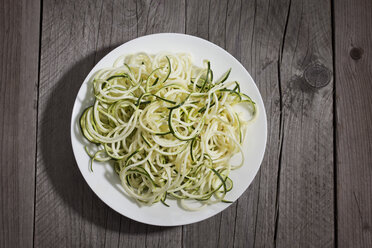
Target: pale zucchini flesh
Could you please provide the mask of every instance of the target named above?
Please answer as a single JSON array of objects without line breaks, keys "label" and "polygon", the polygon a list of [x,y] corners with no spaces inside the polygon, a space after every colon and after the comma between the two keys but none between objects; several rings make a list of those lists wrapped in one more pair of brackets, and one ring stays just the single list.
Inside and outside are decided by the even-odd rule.
[{"label": "pale zucchini flesh", "polygon": [[239,165],[231,165],[229,161],[234,154],[241,153],[248,121],[242,117],[234,110],[233,106],[240,103],[248,105],[253,119],[257,113],[254,101],[247,95],[241,92],[239,82],[227,80],[232,70],[230,69],[214,82],[211,62],[206,61],[204,68],[199,68],[192,64],[191,55],[164,53],[153,55],[141,53],[125,57],[124,61],[116,61],[113,67],[99,71],[93,80],[95,99],[95,103],[83,112],[79,121],[82,132],[86,139],[100,147],[95,154],[87,151],[92,161],[112,161],[115,169],[127,194],[142,204],[151,204],[160,202],[167,206],[166,199],[179,199],[187,209],[193,209],[185,204],[187,200],[196,200],[206,205],[216,202],[228,202],[228,192],[233,188],[233,183],[229,175],[231,171],[243,165],[244,155]]}]

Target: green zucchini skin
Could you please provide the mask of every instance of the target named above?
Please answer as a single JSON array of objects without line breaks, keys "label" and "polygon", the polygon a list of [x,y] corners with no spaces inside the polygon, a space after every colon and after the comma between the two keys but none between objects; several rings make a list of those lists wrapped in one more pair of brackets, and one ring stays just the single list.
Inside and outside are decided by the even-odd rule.
[{"label": "green zucchini skin", "polygon": [[98,149],[93,152],[85,148],[90,159],[90,168],[92,172],[94,162],[112,161],[115,172],[119,175],[123,187],[128,194],[142,204],[153,204],[159,202],[168,207],[167,199],[188,200],[195,200],[207,205],[214,201],[226,203],[232,203],[224,198],[233,187],[233,182],[229,176],[230,171],[235,168],[227,162],[218,162],[224,153],[232,154],[240,151],[244,140],[245,121],[231,108],[237,104],[248,104],[253,118],[257,113],[257,106],[249,96],[241,91],[239,81],[228,82],[232,69],[227,70],[219,79],[215,80],[210,60],[205,62],[205,68],[200,68],[186,78],[175,77],[181,59],[175,55],[164,55],[161,59],[161,67],[147,68],[150,61],[155,64],[155,55],[141,55],[140,63],[127,62],[121,67],[116,67],[98,72],[93,81],[94,87],[95,103],[83,111],[79,120],[79,126],[84,137],[90,142],[96,144]]}]

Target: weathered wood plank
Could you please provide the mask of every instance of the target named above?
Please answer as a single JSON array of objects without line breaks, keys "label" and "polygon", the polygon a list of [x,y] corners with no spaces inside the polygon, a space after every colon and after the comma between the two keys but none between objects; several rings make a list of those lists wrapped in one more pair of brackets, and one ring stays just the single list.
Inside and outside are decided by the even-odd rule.
[{"label": "weathered wood plank", "polygon": [[268,137],[265,156],[258,174],[246,194],[241,197],[238,202],[237,209],[234,245],[236,247],[273,247],[275,235],[275,215],[277,195],[278,169],[280,149],[280,115],[281,111],[280,106],[280,97],[279,68],[278,63],[283,34],[285,31],[286,18],[289,4],[287,0],[281,1],[242,1],[239,35],[240,44],[239,59],[253,77],[260,91],[264,101],[268,120]]},{"label": "weathered wood plank", "polygon": [[[227,10],[227,0],[213,1],[192,1],[188,0],[186,3],[186,33],[200,37],[209,40],[222,47],[225,47],[226,27],[225,29]],[[220,239],[222,222],[221,213],[213,217],[202,222],[185,226],[183,228],[183,247],[217,247],[221,244]],[[234,222],[225,221],[230,224],[227,228],[234,228]],[[223,233],[222,236],[226,235],[227,238],[229,233]],[[235,220],[235,216],[232,216],[232,219]],[[228,211],[227,212],[231,211],[231,207]]]},{"label": "weathered wood plank", "polygon": [[372,102],[371,98],[372,90],[371,80],[372,76],[372,39],[371,35],[372,25],[372,1],[365,0],[353,3],[349,1],[334,1],[335,47],[335,65],[337,120],[337,134],[336,138],[337,148],[337,233],[339,247],[372,247],[372,241],[372,159],[371,155],[372,147],[372,136],[371,132],[372,122]]},{"label": "weathered wood plank", "polygon": [[281,124],[280,137],[282,142],[279,157],[278,208],[275,235],[275,244],[279,247],[333,247],[335,242],[334,229],[334,191],[333,168],[334,164],[333,155],[333,79],[331,25],[331,6],[329,1],[289,1],[289,6],[286,25],[282,38],[282,46],[278,63],[279,68],[279,76],[281,116]]},{"label": "weathered wood plank", "polygon": [[0,247],[32,247],[33,240],[34,198],[36,141],[37,96],[39,47],[40,1],[10,1],[6,0],[1,2],[0,9],[0,114],[0,189]]},{"label": "weathered wood plank", "polygon": [[182,237],[182,227],[164,228],[151,227],[128,219],[116,213],[99,200],[86,184],[79,172],[72,154],[68,127],[73,103],[78,90],[84,78],[96,62],[112,49],[117,46],[140,35],[158,32],[184,32],[184,5],[170,1],[108,1],[68,1],[64,2],[56,1],[44,1],[43,6],[42,39],[40,85],[39,124],[37,168],[36,215],[35,224],[35,247],[116,247],[120,246],[137,247],[175,247],[180,246]]},{"label": "weathered wood plank", "polygon": [[[301,86],[297,91],[287,87],[296,73],[303,74],[307,65],[312,65],[318,62],[327,65],[326,74],[332,70],[330,18],[330,7],[319,14],[314,13],[314,6],[304,6],[304,12],[295,11],[296,15],[289,16],[291,1],[283,1],[273,4],[268,1],[229,1],[225,9],[228,14],[219,13],[217,18],[207,17],[212,20],[206,28],[195,20],[206,18],[195,14],[193,19],[188,18],[186,31],[206,38],[224,47],[240,60],[253,76],[261,91],[269,118],[269,136],[267,153],[259,173],[252,185],[237,203],[221,214],[202,223],[184,227],[184,242],[185,247],[202,246],[212,247],[216,245],[241,247],[284,246],[299,245],[310,246],[318,244],[333,245],[333,156],[329,159],[326,155],[333,153],[332,108],[332,84],[314,97],[317,102],[326,105],[324,112],[317,108],[306,108],[300,104],[294,109],[300,113],[296,118],[305,119],[309,116],[318,120],[326,114],[326,121],[311,130],[310,135],[322,134],[323,130],[327,130],[319,144],[324,150],[319,151],[315,140],[310,143],[314,148],[303,148],[301,155],[305,155],[311,151],[315,159],[309,164],[323,163],[323,166],[314,172],[296,168],[297,164],[291,162],[284,172],[285,181],[289,176],[297,178],[298,190],[285,189],[279,196],[281,180],[279,175],[283,174],[280,168],[281,155],[285,154],[286,158],[296,158],[292,151],[281,151],[282,147],[281,140],[291,145],[297,135],[306,130],[282,130],[284,118],[293,118],[290,114],[284,117],[282,111],[288,110],[289,104],[283,105],[282,101],[283,93],[287,96],[301,94],[308,98],[307,94]],[[297,38],[296,21],[298,29],[304,26],[299,26],[301,18],[307,20],[311,14],[316,18],[325,18],[327,13],[329,18],[321,20],[308,30],[309,34],[320,35],[306,46],[300,43],[299,51],[287,44],[285,37],[291,42]],[[280,203],[285,209],[284,214],[309,216],[307,220],[311,225],[300,230],[295,228],[302,220],[288,221],[284,218],[279,220],[277,210],[281,208]],[[286,203],[288,196],[296,193],[295,201],[303,201],[304,197],[299,193],[306,192],[306,187],[319,192],[305,195],[310,201],[315,200],[313,206],[299,208],[295,205]],[[317,87],[321,87],[316,69],[324,67],[310,67],[305,77]],[[298,65],[289,63],[290,60],[282,58],[283,53],[294,58],[307,58],[307,64]],[[210,14],[219,11],[219,7],[224,8],[224,3],[214,2]],[[313,180],[320,180],[321,184],[306,181],[301,172]],[[305,231],[312,233],[307,237],[297,238]],[[215,32],[220,39],[213,40],[211,33]],[[310,59],[303,52],[306,48],[313,49],[307,55]],[[234,233],[233,243],[230,240],[229,233]],[[235,227],[230,227],[231,220],[235,221]],[[194,3],[187,1],[188,9]],[[298,140],[305,146],[307,140]],[[289,23],[292,29],[286,34]],[[219,23],[225,19],[225,27]],[[318,42],[326,48],[318,48]],[[214,233],[219,233],[218,237],[213,238]],[[313,240],[318,234],[320,239]],[[295,230],[288,234],[286,230]],[[200,31],[194,26],[201,27]],[[309,126],[315,123],[310,121]],[[325,206],[325,212],[321,210]],[[284,137],[283,132],[288,136]],[[298,68],[302,66],[302,71]]]},{"label": "weathered wood plank", "polygon": [[[184,1],[165,0],[165,1],[136,1],[137,33],[137,37],[154,33],[169,32],[183,33],[185,28],[185,8]],[[122,219],[121,221],[122,225],[120,231],[120,239],[119,244],[120,246],[137,247],[177,247],[181,246],[182,234],[182,227],[175,227],[169,228],[150,226],[131,221]]]},{"label": "weathered wood plank", "polygon": [[[138,18],[137,11],[137,4],[133,1],[113,1],[109,2],[103,2],[102,11],[100,14],[98,35],[96,52],[95,63],[113,48],[125,42],[137,37],[138,27],[137,22]],[[144,238],[146,234],[146,225],[136,222],[124,217],[108,208],[107,211],[111,218],[106,223],[110,222],[115,225],[113,229],[109,230],[106,227],[105,247],[144,247]]]},{"label": "weathered wood plank", "polygon": [[[275,204],[277,171],[274,167],[278,164],[279,138],[279,96],[276,60],[278,56],[281,39],[274,39],[275,35],[281,37],[285,26],[287,3],[270,4],[270,1],[231,1],[210,2],[210,6],[200,6],[201,9],[211,9],[210,16],[206,16],[202,11],[196,12],[192,8],[196,8],[198,1],[187,1],[187,10],[195,16],[187,14],[187,32],[208,39],[224,48],[242,62],[257,82],[265,102],[267,112],[269,116],[269,139],[267,147],[268,150],[260,171],[256,178],[245,194],[234,204],[222,213],[202,223],[184,227],[184,243],[186,247],[202,246],[211,247],[215,246],[224,247],[241,247],[268,246],[273,245]],[[207,27],[203,26],[204,19],[210,20]]]},{"label": "weathered wood plank", "polygon": [[99,18],[102,5],[101,1],[43,1],[39,99],[38,134],[37,141],[38,147],[37,160],[36,197],[35,222],[35,247],[103,247],[105,240],[106,228],[110,234],[110,228],[118,228],[119,224],[107,222],[109,211],[105,204],[101,202],[89,188],[82,177],[75,163],[71,148],[69,127],[72,106],[78,90],[83,80],[94,64],[99,24]]},{"label": "weathered wood plank", "polygon": [[[45,1],[43,11],[41,69],[40,77],[39,130],[38,140],[36,210],[35,223],[35,246],[60,246],[115,247],[124,245],[132,247],[174,247],[182,245],[186,247],[197,247],[288,246],[333,245],[333,158],[333,154],[332,104],[332,61],[330,35],[330,12],[329,3],[317,3],[323,7],[321,11],[312,3],[283,0],[274,4],[269,1],[245,1],[235,0],[178,2],[169,0],[165,1],[92,1],[88,3],[81,1],[60,2]],[[71,108],[78,89],[84,77],[98,60],[114,47],[135,37],[156,32],[184,32],[205,38],[225,48],[242,62],[255,79],[264,99],[269,121],[269,137],[266,155],[260,171],[252,185],[238,202],[220,214],[201,223],[175,228],[162,228],[144,225],[128,219],[114,212],[101,202],[87,186],[79,173],[71,153],[68,128]],[[326,87],[321,87],[324,80],[331,82]]]}]

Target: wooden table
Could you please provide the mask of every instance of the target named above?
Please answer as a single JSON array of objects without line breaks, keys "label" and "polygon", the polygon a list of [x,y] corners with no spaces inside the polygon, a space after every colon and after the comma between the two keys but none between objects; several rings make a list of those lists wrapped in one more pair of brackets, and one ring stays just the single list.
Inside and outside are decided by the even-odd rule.
[{"label": "wooden table", "polygon": [[[372,0],[347,1],[270,0],[150,1],[86,1],[78,0],[62,1],[2,0],[0,6],[0,145],[0,247],[257,247],[372,247],[372,34]],[[191,34],[211,41],[224,48],[239,60],[253,76],[264,100],[268,118],[268,141],[264,161],[253,183],[238,201],[221,213],[200,223],[170,228],[151,226],[135,222],[116,213],[98,199],[85,182],[76,165],[70,144],[69,125],[73,101],[83,80],[95,63],[116,46],[137,37],[158,32],[174,32]]]}]

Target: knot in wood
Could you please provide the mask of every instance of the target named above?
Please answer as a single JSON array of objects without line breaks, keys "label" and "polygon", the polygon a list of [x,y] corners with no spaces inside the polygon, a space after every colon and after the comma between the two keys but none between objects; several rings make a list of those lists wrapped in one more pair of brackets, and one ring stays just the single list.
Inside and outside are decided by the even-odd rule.
[{"label": "knot in wood", "polygon": [[362,56],[364,52],[362,48],[357,47],[353,47],[350,51],[350,55],[353,60],[357,60],[361,59]]},{"label": "knot in wood", "polygon": [[329,69],[323,65],[321,64],[311,64],[305,69],[304,76],[306,82],[311,86],[316,88],[320,88],[326,86],[331,80],[331,73]]}]

